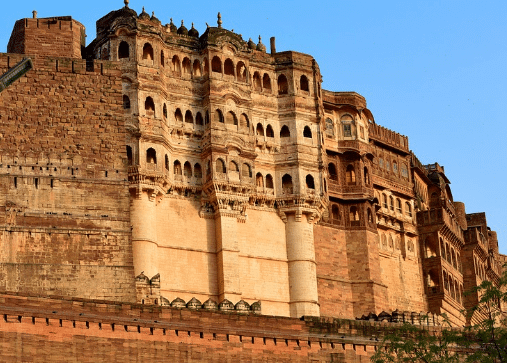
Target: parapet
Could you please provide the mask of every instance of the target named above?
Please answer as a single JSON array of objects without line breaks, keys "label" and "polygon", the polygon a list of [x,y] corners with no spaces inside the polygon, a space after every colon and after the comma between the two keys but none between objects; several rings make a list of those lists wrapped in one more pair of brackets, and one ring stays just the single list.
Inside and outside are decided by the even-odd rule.
[{"label": "parapet", "polygon": [[402,151],[409,152],[408,137],[400,134],[381,126],[374,123],[369,123],[369,138]]},{"label": "parapet", "polygon": [[85,27],[80,23],[69,16],[45,18],[36,18],[34,12],[34,18],[27,18],[16,21],[7,48],[7,53],[12,53],[36,55],[54,57],[82,58],[82,52],[85,46]]}]

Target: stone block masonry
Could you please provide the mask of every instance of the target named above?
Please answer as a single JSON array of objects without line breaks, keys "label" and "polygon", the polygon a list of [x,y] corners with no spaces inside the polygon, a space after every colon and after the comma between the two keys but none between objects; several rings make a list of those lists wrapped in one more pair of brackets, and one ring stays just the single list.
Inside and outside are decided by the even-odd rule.
[{"label": "stone block masonry", "polygon": [[[52,294],[122,301],[135,301],[135,294],[127,177],[124,121],[122,115],[121,83],[117,66],[99,60],[88,65],[85,60],[64,58],[43,58],[33,55],[34,69],[0,94],[0,189],[0,289],[36,295]],[[11,55],[0,55],[0,74],[21,60],[23,56]]]}]

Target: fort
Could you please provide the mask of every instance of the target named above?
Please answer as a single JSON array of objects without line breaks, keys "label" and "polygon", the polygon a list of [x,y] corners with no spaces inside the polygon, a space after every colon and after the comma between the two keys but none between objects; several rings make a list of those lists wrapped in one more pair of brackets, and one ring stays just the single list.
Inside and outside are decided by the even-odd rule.
[{"label": "fort", "polygon": [[209,26],[201,36],[195,28],[162,23],[153,15],[136,11],[126,6],[97,20],[97,38],[85,45],[85,27],[70,16],[20,19],[15,23],[6,54],[0,54],[0,76],[29,56],[34,68],[0,92],[0,315],[0,337],[3,361],[104,361],[146,361],[160,358],[186,362],[262,361],[301,362],[366,362],[376,348],[384,325],[403,321],[437,327],[444,312],[455,327],[480,321],[478,313],[467,319],[461,311],[478,303],[478,293],[465,294],[486,279],[497,284],[507,257],[499,252],[497,234],[488,227],[485,213],[466,214],[465,204],[454,200],[444,167],[437,163],[423,165],[409,148],[409,139],[378,124],[360,93],[322,90],[322,75],[314,57],[294,51],[278,51],[272,37],[269,52],[260,38],[257,43],[223,27],[219,13],[216,26]]}]

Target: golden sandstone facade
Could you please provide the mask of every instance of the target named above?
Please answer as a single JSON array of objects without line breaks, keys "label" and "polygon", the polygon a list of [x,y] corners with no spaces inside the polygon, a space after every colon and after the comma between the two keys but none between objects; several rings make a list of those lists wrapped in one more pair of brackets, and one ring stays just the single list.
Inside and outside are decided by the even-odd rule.
[{"label": "golden sandstone facade", "polygon": [[[486,279],[497,282],[505,256],[499,254],[496,234],[488,228],[484,213],[466,214],[464,204],[454,201],[443,167],[437,164],[422,165],[409,148],[408,139],[377,124],[359,93],[324,91],[319,66],[311,56],[291,51],[277,52],[272,38],[270,53],[259,39],[258,44],[222,27],[220,16],[216,27],[210,27],[201,35],[193,28],[164,24],[144,11],[139,15],[127,5],[97,21],[97,38],[85,48],[83,25],[69,17],[17,20],[6,54],[0,55],[1,74],[30,54],[35,68],[0,94],[1,217],[0,288],[8,294],[54,297],[63,301],[108,301],[109,307],[124,303],[212,311],[218,310],[286,317],[325,316],[349,319],[398,310],[405,317],[418,313],[447,314],[457,327],[467,323],[459,311],[474,304],[478,296],[462,294]],[[287,337],[286,325],[268,320],[269,329]],[[374,348],[364,345],[364,353],[357,353],[355,344],[350,362]],[[254,326],[264,321],[251,318]]]}]

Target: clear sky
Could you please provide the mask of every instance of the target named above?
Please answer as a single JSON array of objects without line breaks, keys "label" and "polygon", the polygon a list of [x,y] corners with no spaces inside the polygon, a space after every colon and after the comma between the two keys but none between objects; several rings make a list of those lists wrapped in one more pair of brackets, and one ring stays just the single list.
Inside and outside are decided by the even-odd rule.
[{"label": "clear sky", "polygon": [[[505,142],[507,127],[505,103],[507,96],[507,1],[432,0],[418,1],[341,1],[222,1],[188,1],[130,0],[130,7],[140,13],[144,5],[148,13],[153,12],[165,25],[171,16],[179,27],[183,18],[188,29],[194,23],[201,34],[206,28],[206,22],[215,27],[218,10],[222,13],[223,26],[257,42],[259,34],[269,50],[269,38],[275,35],[277,51],[292,50],[311,54],[319,64],[324,81],[323,88],[334,91],[355,91],[365,96],[377,123],[408,136],[410,146],[423,164],[438,162],[445,167],[455,201],[464,201],[467,213],[486,212],[489,226],[498,232],[501,252],[507,253],[507,189],[504,181],[507,175],[503,164],[507,150]],[[89,0],[84,2],[25,0],[20,3],[5,1],[0,12],[0,53],[5,51],[15,20],[32,16],[32,10],[37,10],[39,17],[70,15],[87,27],[87,44],[95,38],[95,20],[123,6],[123,0],[107,1]]]}]

